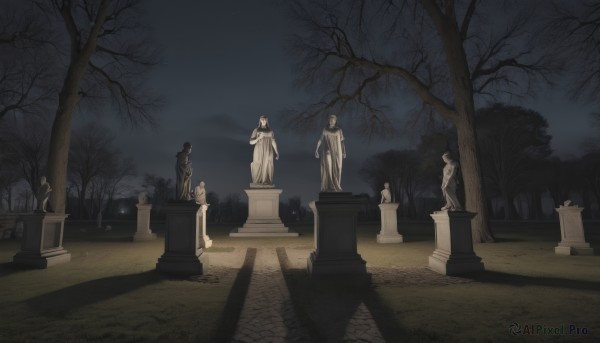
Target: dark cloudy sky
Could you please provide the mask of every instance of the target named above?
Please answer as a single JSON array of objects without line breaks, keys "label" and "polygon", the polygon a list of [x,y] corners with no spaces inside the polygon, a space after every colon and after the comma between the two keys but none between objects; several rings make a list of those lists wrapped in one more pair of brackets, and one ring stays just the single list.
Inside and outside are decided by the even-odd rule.
[{"label": "dark cloudy sky", "polygon": [[[208,191],[216,191],[222,198],[231,193],[242,193],[250,181],[249,167],[252,156],[252,147],[247,141],[261,114],[268,115],[279,145],[280,159],[275,165],[275,185],[283,190],[282,198],[300,194],[304,203],[317,198],[320,184],[319,163],[314,157],[314,150],[321,128],[313,132],[297,133],[283,130],[283,123],[276,118],[283,108],[295,106],[308,98],[302,90],[293,87],[292,58],[286,53],[285,46],[293,28],[285,14],[285,1],[272,0],[166,1],[152,0],[147,2],[149,24],[154,27],[156,40],[164,49],[162,64],[154,71],[150,79],[151,87],[165,96],[167,104],[157,115],[158,128],[155,132],[149,129],[134,131],[118,127],[119,119],[114,116],[106,116],[102,122],[113,129],[123,153],[134,157],[140,176],[147,172],[174,179],[175,154],[186,140],[193,144],[192,158],[194,170],[193,183],[204,180]],[[540,92],[539,98],[520,104],[538,111],[548,119],[553,140],[553,147],[558,155],[577,154],[578,145],[583,137],[592,135],[588,115],[592,106],[575,105],[564,98],[560,88],[556,91]],[[357,193],[371,191],[358,175],[358,170],[364,159],[375,153],[391,149],[400,149],[414,147],[407,139],[400,137],[368,143],[361,137],[345,129],[348,157],[344,162],[342,184],[343,190]],[[343,116],[339,125],[345,128]]]}]

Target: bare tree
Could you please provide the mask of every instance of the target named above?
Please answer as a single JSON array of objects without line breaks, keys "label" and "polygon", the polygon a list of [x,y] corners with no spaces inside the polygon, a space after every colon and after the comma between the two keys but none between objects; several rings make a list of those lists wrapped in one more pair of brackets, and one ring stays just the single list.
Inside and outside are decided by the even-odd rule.
[{"label": "bare tree", "polygon": [[497,103],[477,111],[476,122],[478,141],[482,154],[481,163],[485,181],[489,191],[498,195],[502,201],[506,220],[516,219],[517,213],[514,204],[514,198],[519,194],[529,188],[528,186],[536,180],[540,162],[550,156],[551,152],[550,143],[551,137],[547,132],[548,124],[546,120],[540,113],[517,106],[510,106]]},{"label": "bare tree", "polygon": [[3,7],[0,13],[0,121],[8,114],[24,113],[26,114],[41,113],[47,109],[53,93],[53,84],[55,76],[55,58],[53,40],[54,36],[52,28],[42,16],[40,12],[36,11],[33,3],[12,0],[8,0],[3,3]]},{"label": "bare tree", "polygon": [[0,212],[2,212],[3,206],[3,199],[6,199],[8,212],[12,211],[13,189],[14,184],[21,180],[23,176],[19,171],[19,157],[18,152],[14,150],[12,144],[9,144],[8,136],[3,133],[0,137]]},{"label": "bare tree", "polygon": [[599,101],[598,94],[600,90],[600,0],[585,0],[577,2],[556,2],[551,13],[553,20],[547,27],[548,35],[552,44],[558,47],[557,52],[561,57],[569,60],[569,69],[573,72],[571,94],[575,98],[586,98],[594,103]]},{"label": "bare tree", "polygon": [[148,173],[146,173],[143,180],[142,187],[145,187],[151,194],[151,201],[153,205],[153,209],[158,216],[161,217],[163,216],[163,208],[167,203],[168,199],[173,199],[175,196],[175,186],[172,179],[163,177]]},{"label": "bare tree", "polygon": [[[16,168],[21,176],[29,185],[32,199],[37,192],[39,186],[40,178],[43,174],[46,165],[49,136],[48,120],[43,117],[35,116],[11,116],[4,119],[0,127],[0,134],[7,139],[5,143],[7,148],[11,150],[17,157],[16,164]],[[33,207],[33,199],[30,203]]]},{"label": "bare tree", "polygon": [[114,164],[115,157],[118,153],[112,145],[114,138],[106,128],[100,126],[94,122],[90,122],[74,132],[69,157],[69,178],[77,193],[79,218],[85,218],[91,216],[86,205],[86,200],[89,194],[91,184],[94,179],[109,173],[112,164]]},{"label": "bare tree", "polygon": [[35,4],[46,14],[51,27],[62,27],[64,33],[56,44],[62,50],[66,51],[66,61],[60,70],[64,78],[59,89],[58,102],[51,134],[48,163],[48,178],[54,190],[51,194],[50,202],[56,212],[64,212],[67,186],[67,166],[71,136],[72,121],[79,104],[87,103],[94,105],[89,107],[101,108],[100,104],[110,104],[133,125],[152,123],[151,111],[159,104],[158,100],[143,87],[143,76],[156,62],[156,51],[150,41],[146,38],[148,32],[139,20],[141,16],[139,0],[36,0]]},{"label": "bare tree", "polygon": [[[586,193],[588,193],[594,196],[597,204],[600,205],[600,149],[593,152],[590,152],[581,157],[577,170],[577,175],[583,186],[581,190],[584,197]],[[589,214],[593,216],[594,215],[591,210],[591,206],[584,206],[590,209]]]},{"label": "bare tree", "polygon": [[296,122],[301,123],[310,121],[324,112],[341,111],[357,108],[367,133],[388,128],[392,123],[382,104],[382,97],[392,94],[412,94],[422,101],[424,108],[436,112],[453,123],[457,131],[461,168],[465,189],[467,210],[479,213],[473,220],[473,238],[475,242],[493,242],[488,224],[475,128],[475,96],[501,94],[512,96],[527,93],[535,81],[546,80],[553,67],[534,50],[537,45],[528,40],[528,26],[536,23],[534,12],[526,12],[534,2],[482,2],[475,0],[461,2],[450,0],[371,0],[336,1],[318,0],[309,2],[297,0],[292,10],[302,26],[302,32],[295,37],[293,52],[299,61],[297,71],[301,82],[319,90],[322,85],[325,96],[319,102],[297,115]]},{"label": "bare tree", "polygon": [[[131,158],[122,158],[120,151],[116,150],[107,157],[109,157],[99,175],[93,178],[91,182],[90,198],[91,206],[91,216],[96,217],[99,212],[104,212],[112,207],[116,195],[132,190],[129,184],[125,182],[129,177],[136,175],[136,168]],[[107,219],[108,212],[105,216]]]}]

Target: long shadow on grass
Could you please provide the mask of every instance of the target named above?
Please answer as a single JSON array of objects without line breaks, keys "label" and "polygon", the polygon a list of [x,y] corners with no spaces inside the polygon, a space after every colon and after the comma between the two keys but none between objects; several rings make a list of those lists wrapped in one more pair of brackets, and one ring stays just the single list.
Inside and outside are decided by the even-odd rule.
[{"label": "long shadow on grass", "polygon": [[600,289],[600,282],[568,279],[552,277],[541,277],[527,276],[491,271],[485,271],[483,272],[469,275],[468,277],[473,280],[485,283],[496,283],[519,287],[526,286],[541,286],[559,288],[583,290],[596,290]]},{"label": "long shadow on grass", "polygon": [[364,319],[364,314],[359,308],[362,303],[366,306],[383,337],[388,342],[402,341],[407,336],[406,331],[395,322],[393,310],[383,304],[371,285],[370,278],[339,277],[331,278],[315,278],[311,279],[305,269],[292,269],[286,253],[285,248],[276,248],[277,254],[296,314],[313,342],[335,342],[342,341],[347,332],[348,324],[354,319]]},{"label": "long shadow on grass", "polygon": [[240,316],[247,293],[257,253],[257,248],[248,248],[246,254],[244,262],[233,284],[218,327],[213,341],[220,342],[231,342]]},{"label": "long shadow on grass", "polygon": [[154,270],[141,273],[125,275],[113,276],[84,282],[38,296],[29,299],[25,301],[28,306],[38,311],[43,315],[55,317],[62,317],[75,310],[96,303],[131,292],[143,287],[160,281],[166,278]]},{"label": "long shadow on grass", "polygon": [[29,267],[21,266],[17,265],[12,262],[7,262],[5,263],[0,263],[0,278],[13,274],[25,271],[31,270],[31,268]]}]

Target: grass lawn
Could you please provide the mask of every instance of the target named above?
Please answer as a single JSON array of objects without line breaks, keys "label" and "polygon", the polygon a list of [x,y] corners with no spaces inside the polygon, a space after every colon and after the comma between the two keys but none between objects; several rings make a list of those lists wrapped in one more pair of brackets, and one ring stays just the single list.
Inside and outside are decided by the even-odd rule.
[{"label": "grass lawn", "polygon": [[[361,224],[358,233],[358,249],[372,275],[373,284],[365,289],[334,285],[314,285],[305,274],[306,259],[313,246],[312,225],[304,224],[290,225],[302,235],[297,238],[231,238],[227,235],[234,225],[209,225],[209,233],[214,245],[208,251],[210,266],[204,276],[185,279],[174,278],[155,272],[155,264],[163,252],[163,228],[159,223],[150,225],[160,236],[156,241],[133,243],[128,241],[135,231],[135,222],[114,223],[110,232],[97,232],[86,222],[67,222],[63,246],[72,254],[71,262],[40,270],[16,268],[10,261],[20,248],[18,241],[0,241],[0,342],[73,342],[88,341],[111,342],[163,342],[178,341],[209,342],[224,339],[223,330],[230,330],[232,295],[247,248],[285,248],[289,262],[286,279],[297,311],[316,336],[327,315],[352,317],[354,311],[361,302],[367,305],[387,341],[427,342],[431,341],[492,342],[536,341],[559,342],[595,342],[600,340],[600,256],[563,256],[554,254],[554,248],[561,237],[558,222],[491,223],[498,243],[475,245],[475,251],[485,264],[486,272],[460,277],[442,276],[425,268],[434,247],[432,222],[399,222],[399,232],[404,235],[405,244],[376,244],[375,237],[379,229],[377,224]],[[600,247],[600,223],[584,223],[587,239],[597,251]],[[570,324],[587,331],[587,335],[556,335],[555,328],[569,330]],[[508,327],[517,324],[522,332],[532,325],[534,335],[511,335]]]}]

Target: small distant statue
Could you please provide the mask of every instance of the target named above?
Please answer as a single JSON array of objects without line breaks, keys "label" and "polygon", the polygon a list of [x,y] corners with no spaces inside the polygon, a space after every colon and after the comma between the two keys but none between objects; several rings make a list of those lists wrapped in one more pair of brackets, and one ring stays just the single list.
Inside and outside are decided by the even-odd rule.
[{"label": "small distant statue", "polygon": [[453,160],[452,160],[449,152],[445,152],[442,156],[443,161],[446,163],[445,167],[443,169],[443,176],[441,188],[445,201],[445,206],[440,210],[455,211],[461,211],[462,207],[457,197],[457,192],[458,182],[457,180],[459,168],[459,164]]},{"label": "small distant statue", "polygon": [[38,190],[36,195],[37,201],[37,211],[46,212],[47,204],[50,192],[52,192],[52,190],[50,184],[46,181],[46,177],[45,176],[41,176],[40,181],[40,186]]},{"label": "small distant statue", "polygon": [[253,130],[250,138],[249,143],[254,146],[253,156],[253,160],[251,164],[251,169],[252,183],[256,185],[262,185],[273,186],[273,181],[274,165],[273,158],[278,161],[279,157],[278,150],[273,131],[270,129],[267,116],[262,115],[259,119],[258,127]]},{"label": "small distant statue", "polygon": [[147,204],[148,199],[147,196],[147,192],[145,191],[138,193],[138,204]]},{"label": "small distant statue", "polygon": [[206,195],[205,184],[203,181],[200,181],[198,185],[195,188],[195,193],[194,191],[195,198],[195,202],[198,204],[203,205],[207,205],[206,199]]},{"label": "small distant statue", "polygon": [[384,188],[381,192],[381,199],[380,203],[390,203],[392,202],[392,198],[391,193],[389,187],[389,182],[385,182],[384,184]]},{"label": "small distant statue", "polygon": [[192,200],[191,189],[192,165],[189,156],[191,154],[192,146],[190,142],[185,142],[183,146],[183,151],[178,152],[176,156],[177,160],[175,168],[176,172],[176,200],[188,201]]},{"label": "small distant statue", "polygon": [[[328,123],[327,127],[323,129],[322,134],[317,143],[315,154],[316,158],[321,158],[321,192],[342,192],[341,184],[342,164],[344,158],[346,158],[346,154],[342,129],[337,126],[337,119],[336,115],[330,115],[328,119]],[[319,148],[323,146],[322,153],[319,155]]]}]

